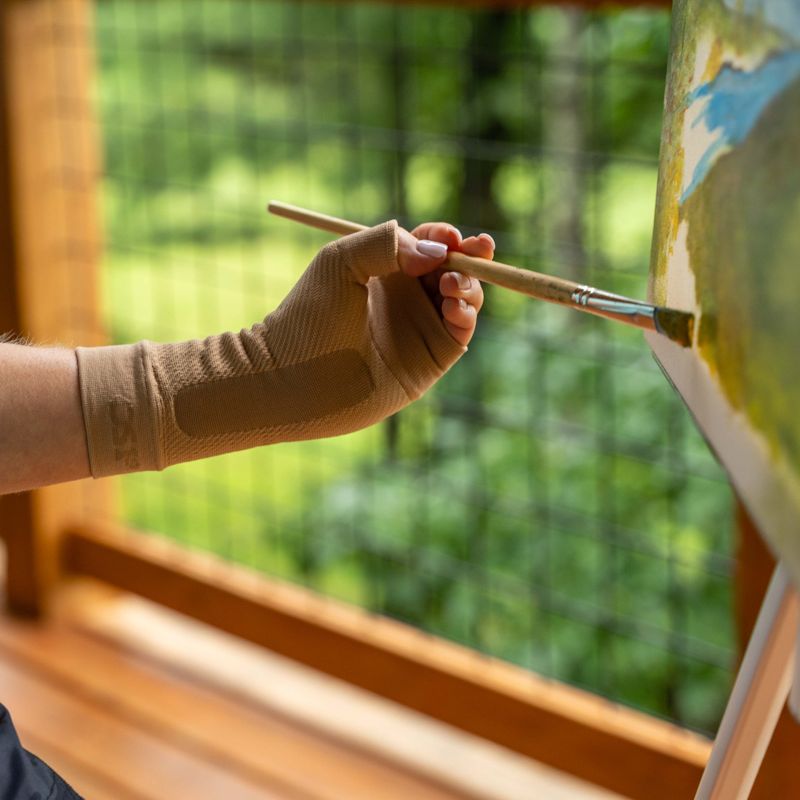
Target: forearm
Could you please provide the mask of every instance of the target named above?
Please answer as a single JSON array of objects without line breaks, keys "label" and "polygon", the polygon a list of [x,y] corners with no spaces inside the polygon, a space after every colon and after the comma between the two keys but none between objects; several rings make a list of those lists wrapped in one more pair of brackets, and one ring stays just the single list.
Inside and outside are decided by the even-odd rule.
[{"label": "forearm", "polygon": [[16,344],[0,343],[0,495],[55,483],[88,477],[90,473],[79,390],[77,365],[74,351],[62,348],[29,347]]},{"label": "forearm", "polygon": [[[425,392],[465,352],[482,298],[479,285],[452,273],[440,275],[448,247],[441,242],[421,242],[392,222],[349,236],[323,248],[291,292],[275,311],[249,329],[173,344],[144,341],[131,345],[70,350],[0,343],[0,494],[76,479],[159,469],[190,460],[261,445],[347,434],[388,417]],[[423,230],[476,255],[491,257],[490,240],[461,240],[458,232],[446,225],[430,223]]]}]

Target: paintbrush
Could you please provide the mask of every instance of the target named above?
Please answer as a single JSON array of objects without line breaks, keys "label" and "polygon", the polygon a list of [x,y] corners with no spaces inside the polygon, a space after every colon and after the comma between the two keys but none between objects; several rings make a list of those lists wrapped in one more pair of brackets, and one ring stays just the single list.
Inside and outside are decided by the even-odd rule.
[{"label": "paintbrush", "polygon": [[[447,264],[453,269],[492,284],[516,291],[531,297],[566,306],[591,314],[615,320],[641,329],[656,331],[684,347],[691,345],[695,319],[691,313],[650,304],[549,275],[452,251],[448,253]],[[365,230],[368,226],[272,200],[267,207],[271,213],[330,232],[345,235]]]}]

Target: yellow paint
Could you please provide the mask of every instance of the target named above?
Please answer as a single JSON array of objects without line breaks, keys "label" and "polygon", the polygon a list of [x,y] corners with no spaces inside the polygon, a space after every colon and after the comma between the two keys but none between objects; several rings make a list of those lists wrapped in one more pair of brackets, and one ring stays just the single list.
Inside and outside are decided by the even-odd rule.
[{"label": "yellow paint", "polygon": [[712,44],[704,70],[702,74],[702,82],[708,82],[714,79],[722,66],[724,53],[724,45],[721,38],[717,37]]}]

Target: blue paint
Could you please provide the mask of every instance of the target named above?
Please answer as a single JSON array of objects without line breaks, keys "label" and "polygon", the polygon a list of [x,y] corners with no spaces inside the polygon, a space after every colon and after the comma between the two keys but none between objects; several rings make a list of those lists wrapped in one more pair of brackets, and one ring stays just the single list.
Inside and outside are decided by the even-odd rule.
[{"label": "blue paint", "polygon": [[705,106],[694,121],[692,127],[704,122],[708,130],[717,135],[696,166],[691,181],[681,196],[682,204],[702,181],[723,149],[734,146],[744,140],[756,123],[768,104],[800,75],[800,50],[789,50],[772,56],[752,71],[747,72],[725,64],[713,80],[697,87],[688,97],[687,114],[693,103],[707,99]]}]

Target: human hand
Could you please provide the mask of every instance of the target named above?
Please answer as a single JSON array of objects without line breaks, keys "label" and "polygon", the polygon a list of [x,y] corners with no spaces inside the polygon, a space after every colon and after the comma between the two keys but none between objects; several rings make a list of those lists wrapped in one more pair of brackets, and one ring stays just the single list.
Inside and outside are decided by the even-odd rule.
[{"label": "human hand", "polygon": [[480,282],[476,279],[448,269],[444,265],[448,251],[457,251],[469,255],[489,259],[493,259],[495,244],[491,236],[485,233],[464,239],[455,227],[442,222],[420,224],[410,232],[398,227],[398,263],[405,274],[419,279],[429,298],[439,312],[445,327],[454,340],[463,346],[468,344],[474,333],[478,314],[483,304],[483,292]]},{"label": "human hand", "polygon": [[[371,425],[402,409],[430,389],[465,352],[483,297],[477,280],[461,289],[457,275],[445,268],[447,248],[490,258],[494,244],[486,235],[463,241],[456,229],[441,223],[423,224],[410,233],[388,222],[329,243],[318,254],[278,308],[250,328],[178,343],[158,344],[147,341],[115,347],[77,348],[79,380],[91,471],[95,477],[164,467],[180,462],[261,445],[340,435]],[[119,429],[129,431],[126,450],[119,446]]]}]

